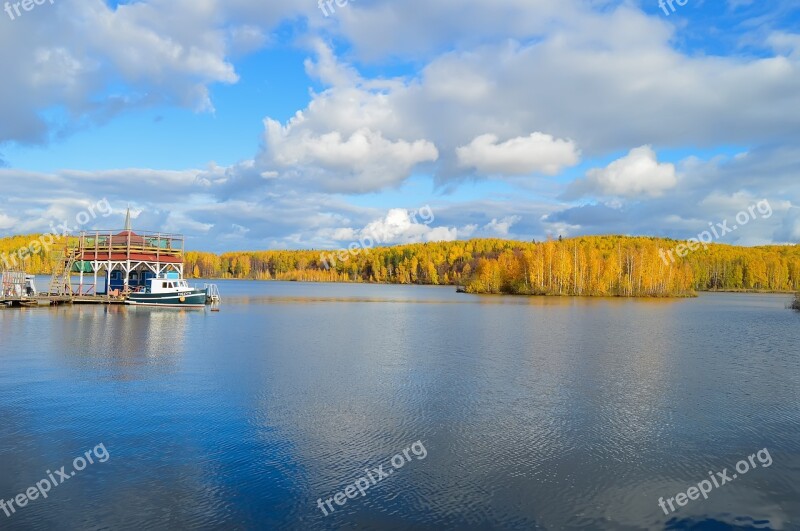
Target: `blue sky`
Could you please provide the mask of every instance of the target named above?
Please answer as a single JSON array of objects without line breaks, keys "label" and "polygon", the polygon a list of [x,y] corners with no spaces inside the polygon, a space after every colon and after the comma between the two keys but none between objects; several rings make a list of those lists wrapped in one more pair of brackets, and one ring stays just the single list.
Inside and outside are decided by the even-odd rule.
[{"label": "blue sky", "polygon": [[[800,9],[794,2],[689,1],[672,9],[655,1],[499,0],[494,3],[459,0],[393,2],[358,0],[324,15],[315,1],[265,4],[248,0],[148,0],[121,3],[98,0],[59,0],[16,15],[13,6],[0,14],[0,181],[0,235],[42,231],[106,197],[116,210],[109,218],[92,220],[87,229],[118,227],[129,204],[140,229],[186,232],[193,247],[208,250],[345,247],[370,227],[381,226],[394,243],[477,237],[542,239],[548,236],[615,233],[687,238],[766,199],[775,214],[726,237],[731,244],[796,243],[800,234],[800,147]],[[425,225],[408,215],[428,204],[436,220]]]}]

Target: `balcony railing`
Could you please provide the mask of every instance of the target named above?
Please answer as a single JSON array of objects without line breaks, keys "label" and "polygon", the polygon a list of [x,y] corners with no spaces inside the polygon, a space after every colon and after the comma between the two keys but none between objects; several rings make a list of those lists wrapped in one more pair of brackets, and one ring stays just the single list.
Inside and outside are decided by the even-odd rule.
[{"label": "balcony railing", "polygon": [[183,235],[155,232],[138,231],[134,232],[120,230],[116,231],[104,231],[82,232],[76,239],[71,241],[71,250],[77,255],[79,260],[83,257],[91,256],[94,260],[111,259],[112,255],[124,255],[139,254],[154,255],[157,261],[160,257],[170,258],[183,257],[184,251],[185,239]]}]

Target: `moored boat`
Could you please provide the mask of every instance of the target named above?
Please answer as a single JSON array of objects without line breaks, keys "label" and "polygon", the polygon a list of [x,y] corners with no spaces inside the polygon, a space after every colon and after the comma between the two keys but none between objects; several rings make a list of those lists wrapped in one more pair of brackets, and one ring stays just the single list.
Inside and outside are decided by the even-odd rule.
[{"label": "moored boat", "polygon": [[144,291],[131,293],[124,302],[130,305],[187,308],[204,308],[208,301],[208,288],[202,289],[190,287],[185,279],[178,278],[149,278],[146,283]]},{"label": "moored boat", "polygon": [[0,270],[0,301],[21,301],[35,298],[38,294],[35,282],[35,276],[29,275],[22,271],[12,271],[14,270],[4,271]]}]

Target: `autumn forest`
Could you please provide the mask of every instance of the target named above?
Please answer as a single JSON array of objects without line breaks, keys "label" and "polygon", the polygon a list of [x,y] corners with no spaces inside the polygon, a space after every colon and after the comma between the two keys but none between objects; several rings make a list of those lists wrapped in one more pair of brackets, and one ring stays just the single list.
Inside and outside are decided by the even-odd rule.
[{"label": "autumn forest", "polygon": [[[320,282],[362,282],[461,286],[466,292],[533,295],[624,296],[662,297],[667,296],[690,296],[697,291],[713,290],[787,292],[800,290],[800,246],[737,247],[717,244],[698,249],[673,262],[665,258],[665,250],[674,249],[680,242],[649,237],[592,236],[532,243],[495,239],[426,243],[331,252],[318,250],[233,252],[220,255],[203,252],[187,252],[185,272],[188,278],[223,278]],[[26,260],[25,268],[29,273],[48,274],[51,268],[51,260],[43,250]],[[9,255],[32,240],[34,235],[0,239],[0,252]]]}]

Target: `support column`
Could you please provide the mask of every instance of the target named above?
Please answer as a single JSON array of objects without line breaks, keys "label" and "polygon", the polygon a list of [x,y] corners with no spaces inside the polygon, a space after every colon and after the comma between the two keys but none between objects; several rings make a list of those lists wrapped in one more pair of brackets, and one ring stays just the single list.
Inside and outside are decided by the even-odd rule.
[{"label": "support column", "polygon": [[95,261],[92,264],[94,283],[94,291],[95,295],[98,295],[98,265]]},{"label": "support column", "polygon": [[111,270],[112,270],[110,261],[108,261],[106,265],[106,289],[107,293],[110,292],[111,288],[110,281],[111,283]]},{"label": "support column", "polygon": [[123,266],[124,273],[123,290],[125,292],[127,292],[129,288],[130,261],[129,263],[128,261],[127,267]]}]

